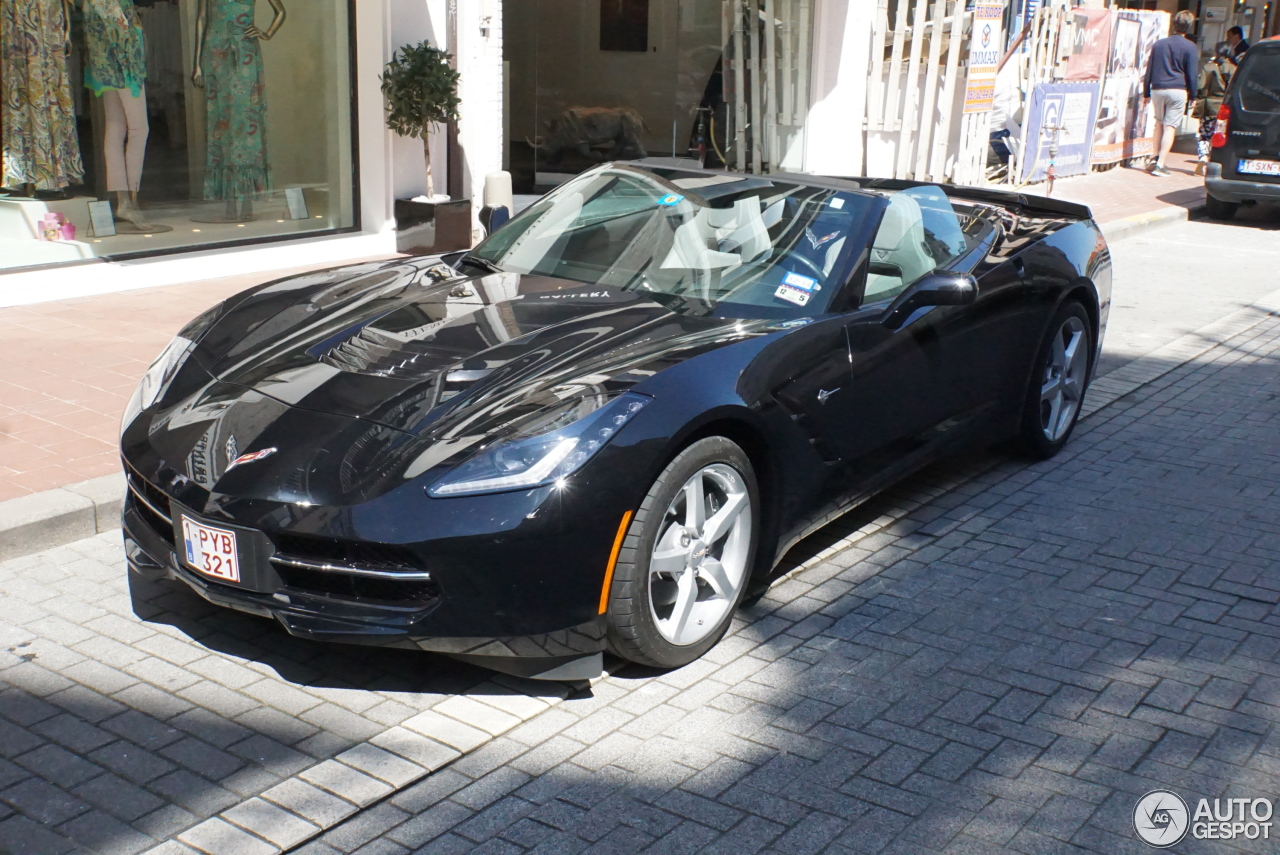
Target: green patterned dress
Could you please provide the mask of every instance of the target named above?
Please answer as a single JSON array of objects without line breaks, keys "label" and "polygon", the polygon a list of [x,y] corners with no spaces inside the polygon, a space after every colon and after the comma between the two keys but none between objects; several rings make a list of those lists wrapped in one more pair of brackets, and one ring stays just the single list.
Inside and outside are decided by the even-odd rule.
[{"label": "green patterned dress", "polygon": [[82,7],[86,49],[84,75],[85,86],[100,97],[107,90],[126,90],[136,97],[141,96],[146,77],[145,54],[145,39],[132,0],[84,0]]},{"label": "green patterned dress", "polygon": [[258,40],[244,33],[254,22],[254,0],[208,0],[208,18],[202,66],[206,93],[207,119],[207,140],[204,197],[208,200],[243,199],[271,188],[266,142],[267,122],[262,60]]},{"label": "green patterned dress", "polygon": [[0,1],[0,110],[3,114],[2,175],[4,185],[32,184],[40,190],[60,190],[83,179],[83,168],[64,50],[66,25],[62,0]]}]

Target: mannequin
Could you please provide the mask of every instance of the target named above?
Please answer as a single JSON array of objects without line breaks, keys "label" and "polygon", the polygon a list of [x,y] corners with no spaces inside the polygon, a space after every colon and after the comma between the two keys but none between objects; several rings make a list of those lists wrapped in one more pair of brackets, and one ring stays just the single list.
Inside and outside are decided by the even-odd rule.
[{"label": "mannequin", "polygon": [[103,138],[103,153],[106,164],[107,190],[116,196],[116,218],[133,226],[121,231],[138,232],[168,231],[172,228],[148,223],[137,203],[148,132],[145,87],[146,72],[143,35],[132,0],[83,0],[86,49],[85,84],[102,101],[106,120]]},{"label": "mannequin", "polygon": [[287,15],[282,0],[269,0],[274,16],[265,30],[253,23],[255,0],[197,0],[194,68],[191,81],[198,88],[206,89],[207,137],[204,199],[226,201],[226,212],[217,222],[245,222],[252,219],[252,196],[270,189],[270,172],[266,146],[267,116],[260,42],[270,40],[282,26]]},{"label": "mannequin", "polygon": [[0,123],[3,127],[3,184],[21,188],[24,195],[31,196],[37,191],[58,192],[84,178],[66,61],[70,51],[70,27],[69,0],[25,0],[19,3],[0,2]]}]

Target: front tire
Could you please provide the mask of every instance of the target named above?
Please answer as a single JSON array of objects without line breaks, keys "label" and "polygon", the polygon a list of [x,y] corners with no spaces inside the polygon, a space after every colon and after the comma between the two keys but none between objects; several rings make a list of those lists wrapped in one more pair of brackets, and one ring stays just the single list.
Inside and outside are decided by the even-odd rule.
[{"label": "front tire", "polygon": [[1093,344],[1089,317],[1081,303],[1071,301],[1062,306],[1055,315],[1049,327],[1050,332],[1039,349],[1024,405],[1020,435],[1021,444],[1030,455],[1046,460],[1058,453],[1068,440],[1078,420],[1089,379],[1093,356]]},{"label": "front tire", "polygon": [[741,448],[727,438],[716,436],[696,441],[676,456],[655,480],[629,526],[615,568],[607,609],[609,646],[614,653],[633,662],[660,668],[676,668],[698,659],[724,636],[745,592],[754,560],[760,529],[758,485],[751,462]]},{"label": "front tire", "polygon": [[1205,204],[1206,212],[1211,218],[1225,220],[1230,220],[1234,218],[1239,208],[1239,203],[1222,201],[1206,193],[1205,200]]}]

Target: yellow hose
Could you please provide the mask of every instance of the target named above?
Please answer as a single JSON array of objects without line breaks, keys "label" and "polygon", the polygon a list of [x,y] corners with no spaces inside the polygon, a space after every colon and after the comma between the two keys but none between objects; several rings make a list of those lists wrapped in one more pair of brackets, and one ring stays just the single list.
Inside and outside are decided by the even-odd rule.
[{"label": "yellow hose", "polygon": [[709,135],[711,144],[713,149],[722,162],[723,168],[728,169],[729,165],[727,159],[716,144],[715,137],[714,112],[710,110],[709,115]]}]

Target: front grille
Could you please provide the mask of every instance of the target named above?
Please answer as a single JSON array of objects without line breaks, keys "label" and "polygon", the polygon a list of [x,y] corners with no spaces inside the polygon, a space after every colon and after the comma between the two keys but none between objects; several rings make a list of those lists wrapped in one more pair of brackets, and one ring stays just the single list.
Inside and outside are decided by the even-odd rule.
[{"label": "front grille", "polygon": [[128,488],[133,495],[135,511],[150,527],[154,532],[172,547],[175,543],[170,500],[164,493],[141,477],[138,473],[126,464],[126,479]]},{"label": "front grille", "polygon": [[304,592],[347,599],[420,607],[440,597],[438,587],[421,566],[422,562],[412,552],[397,546],[337,540],[294,534],[280,534],[273,537],[277,551],[270,561],[287,587]]}]

